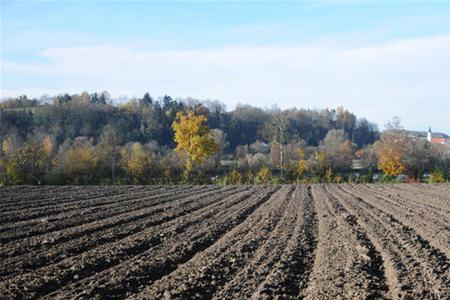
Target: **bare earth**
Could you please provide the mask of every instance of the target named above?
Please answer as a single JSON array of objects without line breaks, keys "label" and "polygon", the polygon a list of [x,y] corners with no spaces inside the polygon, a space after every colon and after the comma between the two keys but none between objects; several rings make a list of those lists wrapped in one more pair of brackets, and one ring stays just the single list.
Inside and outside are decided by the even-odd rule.
[{"label": "bare earth", "polygon": [[450,185],[344,185],[282,186],[166,186],[52,187],[10,187],[0,189],[0,299],[249,299],[450,299]]}]

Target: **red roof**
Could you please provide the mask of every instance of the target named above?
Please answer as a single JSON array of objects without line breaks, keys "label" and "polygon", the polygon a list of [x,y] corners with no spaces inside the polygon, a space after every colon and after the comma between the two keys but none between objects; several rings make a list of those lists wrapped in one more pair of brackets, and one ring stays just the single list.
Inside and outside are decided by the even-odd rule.
[{"label": "red roof", "polygon": [[446,143],[446,139],[444,138],[432,138],[431,143],[441,144],[445,144]]}]

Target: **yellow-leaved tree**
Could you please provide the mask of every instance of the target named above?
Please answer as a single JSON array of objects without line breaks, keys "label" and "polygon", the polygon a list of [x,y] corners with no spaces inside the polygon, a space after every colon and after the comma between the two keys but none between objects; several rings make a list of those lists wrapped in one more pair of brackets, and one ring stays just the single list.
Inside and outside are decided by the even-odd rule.
[{"label": "yellow-leaved tree", "polygon": [[10,154],[6,167],[6,174],[13,184],[35,184],[40,182],[45,172],[46,153],[41,144],[37,142],[32,141],[24,143],[15,153]]},{"label": "yellow-leaved tree", "polygon": [[260,168],[260,169],[256,174],[255,179],[255,183],[260,184],[268,184],[270,181],[271,177],[271,173],[269,169],[265,166],[264,166]]},{"label": "yellow-leaved tree", "polygon": [[65,161],[64,166],[66,175],[70,178],[73,183],[78,184],[85,184],[91,182],[91,181],[95,175],[98,162],[93,146],[87,144],[85,145],[74,147],[68,150],[65,154]]},{"label": "yellow-leaved tree", "polygon": [[330,168],[330,162],[326,152],[322,150],[319,150],[315,152],[315,160],[316,164],[314,170],[315,168],[315,175],[325,179],[328,168],[329,170]]},{"label": "yellow-leaved tree", "polygon": [[384,174],[394,177],[402,174],[405,170],[405,166],[403,162],[404,157],[406,153],[405,147],[407,142],[405,138],[399,135],[395,135],[385,135],[381,142],[377,142],[375,145],[378,158],[378,167],[382,170]]},{"label": "yellow-leaved tree", "polygon": [[134,184],[144,183],[146,179],[146,172],[149,167],[150,158],[148,154],[144,150],[143,146],[138,142],[134,142],[136,143],[132,143],[130,147],[126,147],[122,148],[121,153],[122,159],[122,163],[126,171],[132,180]]},{"label": "yellow-leaved tree", "polygon": [[297,152],[299,159],[298,163],[297,164],[297,174],[298,178],[299,178],[303,177],[305,173],[309,170],[309,164],[306,158],[305,152],[303,148],[300,148]]},{"label": "yellow-leaved tree", "polygon": [[177,145],[176,150],[184,159],[184,168],[183,179],[188,180],[195,166],[201,163],[206,158],[213,155],[218,150],[218,146],[211,134],[209,127],[205,124],[208,118],[204,115],[195,115],[195,112],[190,111],[186,114],[179,112],[177,113],[176,118],[172,125],[172,127],[175,133],[175,141]]}]

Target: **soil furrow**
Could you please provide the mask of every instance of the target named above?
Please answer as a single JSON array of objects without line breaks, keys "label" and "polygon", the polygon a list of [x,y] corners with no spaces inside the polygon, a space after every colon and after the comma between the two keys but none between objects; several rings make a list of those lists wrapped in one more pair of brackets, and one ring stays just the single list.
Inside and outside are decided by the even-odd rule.
[{"label": "soil furrow", "polygon": [[202,299],[209,298],[237,273],[243,267],[250,261],[257,250],[267,240],[286,209],[289,195],[292,191],[292,187],[285,186],[270,197],[272,198],[261,206],[242,223],[229,232],[216,243],[204,251],[196,255],[189,261],[170,274],[157,281],[140,293],[131,297],[135,299],[160,299],[165,296],[177,298]]},{"label": "soil furrow", "polygon": [[[371,187],[372,190],[379,190],[383,193],[389,197],[395,197],[399,199],[402,199],[417,208],[419,208],[425,211],[433,211],[434,213],[442,215],[444,217],[448,217],[448,213],[450,212],[450,208],[446,207],[446,205],[443,205],[443,194],[429,193],[430,190],[432,190],[432,186],[427,187],[420,185],[421,189],[417,189],[417,187],[413,189],[406,189],[402,188],[398,185],[392,186],[388,185],[384,185],[379,187],[375,186]],[[450,205],[450,201],[446,204]]]},{"label": "soil furrow", "polygon": [[[64,212],[53,216],[45,214],[38,218],[34,218],[30,220],[22,221],[9,222],[0,227],[3,229],[0,233],[0,241],[5,243],[9,241],[50,232],[73,226],[75,226],[89,222],[90,220],[95,221],[124,213],[138,209],[143,205],[148,207],[167,202],[177,192],[173,191],[169,191],[166,193],[150,193],[150,195],[143,193],[139,198],[135,199],[131,197],[124,197],[124,203],[117,203],[104,207],[96,207],[84,209],[73,209],[68,212]],[[199,190],[192,190],[186,189],[179,192],[186,195],[194,193]]]},{"label": "soil furrow", "polygon": [[274,298],[291,299],[303,298],[306,287],[313,267],[318,235],[318,225],[317,218],[314,206],[314,199],[311,192],[311,187],[299,187],[292,201],[298,201],[300,205],[297,211],[297,219],[293,230],[293,234],[282,254],[280,260],[275,264],[270,266],[271,270],[269,274],[252,295],[252,299],[270,299]]},{"label": "soil furrow", "polygon": [[[139,192],[129,190],[125,193],[118,193],[99,196],[92,195],[88,197],[80,196],[76,199],[68,203],[52,204],[48,202],[44,205],[40,205],[39,207],[25,208],[18,208],[14,210],[4,210],[0,215],[0,222],[2,225],[0,231],[4,231],[3,227],[9,222],[14,222],[14,224],[25,224],[43,216],[48,217],[52,216],[51,219],[56,219],[59,214],[77,209],[74,213],[81,215],[88,213],[92,210],[94,211],[99,208],[103,209],[119,205],[122,202],[163,193],[164,189],[163,188],[147,189],[141,188]],[[20,211],[20,217],[14,216],[16,211]],[[173,192],[179,189],[168,190]]]},{"label": "soil furrow", "polygon": [[450,286],[449,275],[449,269],[450,263],[445,255],[433,247],[411,228],[402,224],[393,216],[380,210],[362,199],[356,198],[350,194],[345,194],[334,188],[335,193],[340,195],[341,203],[354,213],[372,235],[374,239],[376,239],[382,244],[385,257],[389,257],[388,263],[390,264],[398,283],[393,294],[400,298],[425,299],[441,299],[448,294],[448,287]]},{"label": "soil furrow", "polygon": [[416,196],[409,200],[426,208],[428,207],[438,212],[443,211],[450,212],[450,191],[440,191],[438,190],[444,186],[440,185],[437,186],[432,184],[415,184],[405,185],[398,184],[394,185],[385,185],[379,186],[388,192],[394,195],[406,197],[413,195]]},{"label": "soil furrow", "polygon": [[320,184],[316,185],[250,186],[83,186],[28,186],[4,187],[0,189],[0,299],[238,299],[403,299],[450,300],[450,184]]},{"label": "soil furrow", "polygon": [[[8,242],[11,244],[16,244],[16,240],[20,239],[25,245],[25,247],[32,247],[41,245],[43,239],[53,243],[54,240],[53,235],[60,236],[63,231],[67,241],[68,239],[64,230],[76,230],[80,227],[85,227],[91,225],[96,226],[100,222],[109,220],[113,218],[120,220],[128,215],[133,215],[138,211],[143,209],[164,211],[169,206],[177,206],[176,200],[182,199],[186,197],[194,196],[203,191],[199,190],[195,190],[189,191],[187,190],[180,193],[168,193],[160,195],[155,195],[139,199],[137,204],[129,206],[123,204],[119,207],[115,208],[111,211],[101,211],[96,214],[74,218],[67,216],[63,219],[51,223],[43,222],[39,225],[36,225],[27,230],[20,228],[15,234],[0,233],[0,242],[5,243],[5,247],[8,248]],[[205,189],[205,192],[217,190],[217,187]],[[0,250],[0,257],[2,255]]]},{"label": "soil furrow", "polygon": [[255,253],[253,259],[238,272],[224,287],[214,294],[214,299],[226,299],[249,298],[265,278],[270,272],[272,266],[281,259],[281,255],[286,247],[288,242],[291,238],[298,218],[298,211],[300,207],[299,201],[293,201],[297,188],[291,195],[284,214],[274,229],[270,234],[269,238],[261,245]]},{"label": "soil furrow", "polygon": [[[245,200],[250,195],[244,195],[236,206],[234,199],[226,204],[230,209],[229,211],[217,209],[198,216],[198,220],[195,224],[202,224],[201,228],[190,224],[176,224],[176,228],[169,228],[164,231],[165,242],[112,268],[106,270],[71,286],[58,291],[53,295],[49,295],[49,298],[57,298],[62,299],[67,298],[88,299],[97,296],[119,299],[131,293],[137,293],[146,286],[176,270],[178,266],[190,260],[196,253],[200,252],[214,244],[218,239],[231,229],[245,220],[247,216],[265,202],[274,191],[263,192],[258,191]],[[109,280],[114,277],[114,281]]]},{"label": "soil furrow", "polygon": [[66,192],[70,191],[74,187],[68,186],[11,186],[6,189],[0,190],[0,195],[1,203],[13,204],[17,204],[22,203],[19,201],[25,201],[42,199],[36,196],[45,193],[51,193]]},{"label": "soil furrow", "polygon": [[354,187],[347,187],[347,191],[356,197],[362,198],[367,202],[385,212],[393,214],[404,224],[413,228],[421,235],[427,237],[431,245],[447,255],[447,257],[450,257],[450,222],[439,220],[439,217],[435,216],[433,213],[415,209],[412,209],[408,204],[393,197],[388,197],[378,196],[376,192],[373,192],[369,194],[367,189],[359,190],[357,185]]},{"label": "soil furrow", "polygon": [[380,253],[368,237],[364,229],[360,227],[353,216],[332,197],[323,186],[314,186],[313,190],[319,222],[319,235],[313,271],[303,298],[308,299],[378,299],[389,298],[389,284],[386,278],[382,259]]},{"label": "soil furrow", "polygon": [[[152,247],[163,243],[164,237],[160,236],[161,226],[155,226],[110,244],[103,245],[85,252],[79,255],[67,258],[55,264],[47,266],[25,274],[4,281],[0,283],[0,288],[6,292],[14,298],[34,298],[45,295],[69,283],[92,275],[96,273],[109,268],[121,262],[146,251]],[[170,225],[171,224],[165,224],[166,229]]]},{"label": "soil furrow", "polygon": [[[121,188],[117,186],[111,188],[107,187],[101,187],[103,188],[95,187],[67,186],[65,187],[53,187],[53,189],[47,189],[38,193],[34,192],[30,193],[31,195],[24,197],[16,192],[12,193],[15,195],[11,200],[2,199],[0,203],[0,208],[4,211],[11,209],[14,210],[20,210],[36,208],[43,206],[59,205],[70,204],[79,200],[87,200],[107,197],[113,195],[127,194],[137,190],[148,189],[148,187],[140,186],[130,186]],[[150,188],[153,189],[164,188],[155,186]]]},{"label": "soil furrow", "polygon": [[356,190],[362,190],[368,193],[368,196],[373,196],[380,200],[384,202],[389,202],[389,205],[392,205],[396,207],[402,207],[402,209],[408,211],[410,214],[419,215],[423,218],[433,222],[437,224],[446,224],[450,223],[450,217],[441,209],[436,209],[427,203],[423,201],[415,201],[421,195],[415,194],[410,194],[394,193],[390,192],[385,189],[379,189],[375,187],[366,186],[362,185],[351,185],[349,189]]},{"label": "soil furrow", "polygon": [[[211,197],[207,197],[205,201],[195,201],[208,194],[199,194],[186,199],[186,203],[179,203],[179,205],[169,210],[164,211],[164,213],[147,215],[143,219],[137,220],[131,220],[125,224],[119,224],[114,227],[96,231],[91,234],[84,234],[79,238],[54,245],[44,249],[40,252],[36,251],[4,260],[4,268],[0,273],[2,280],[13,275],[18,269],[34,270],[50,264],[55,263],[64,259],[110,242],[116,242],[129,236],[134,235],[150,227],[165,223],[188,214],[211,206],[213,207],[220,204],[224,198],[242,191],[246,189],[231,187],[223,190],[219,197],[221,198]],[[189,204],[193,201],[193,205]]]}]

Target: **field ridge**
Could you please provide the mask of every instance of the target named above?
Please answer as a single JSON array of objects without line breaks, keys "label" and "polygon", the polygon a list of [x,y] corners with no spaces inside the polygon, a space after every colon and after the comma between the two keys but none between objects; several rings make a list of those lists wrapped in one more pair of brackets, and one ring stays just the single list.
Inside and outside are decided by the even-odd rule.
[{"label": "field ridge", "polygon": [[319,184],[315,185],[237,186],[118,186],[6,187],[0,189],[0,257],[2,261],[0,272],[0,299],[309,299],[450,299],[450,188],[446,185],[421,185]]}]

